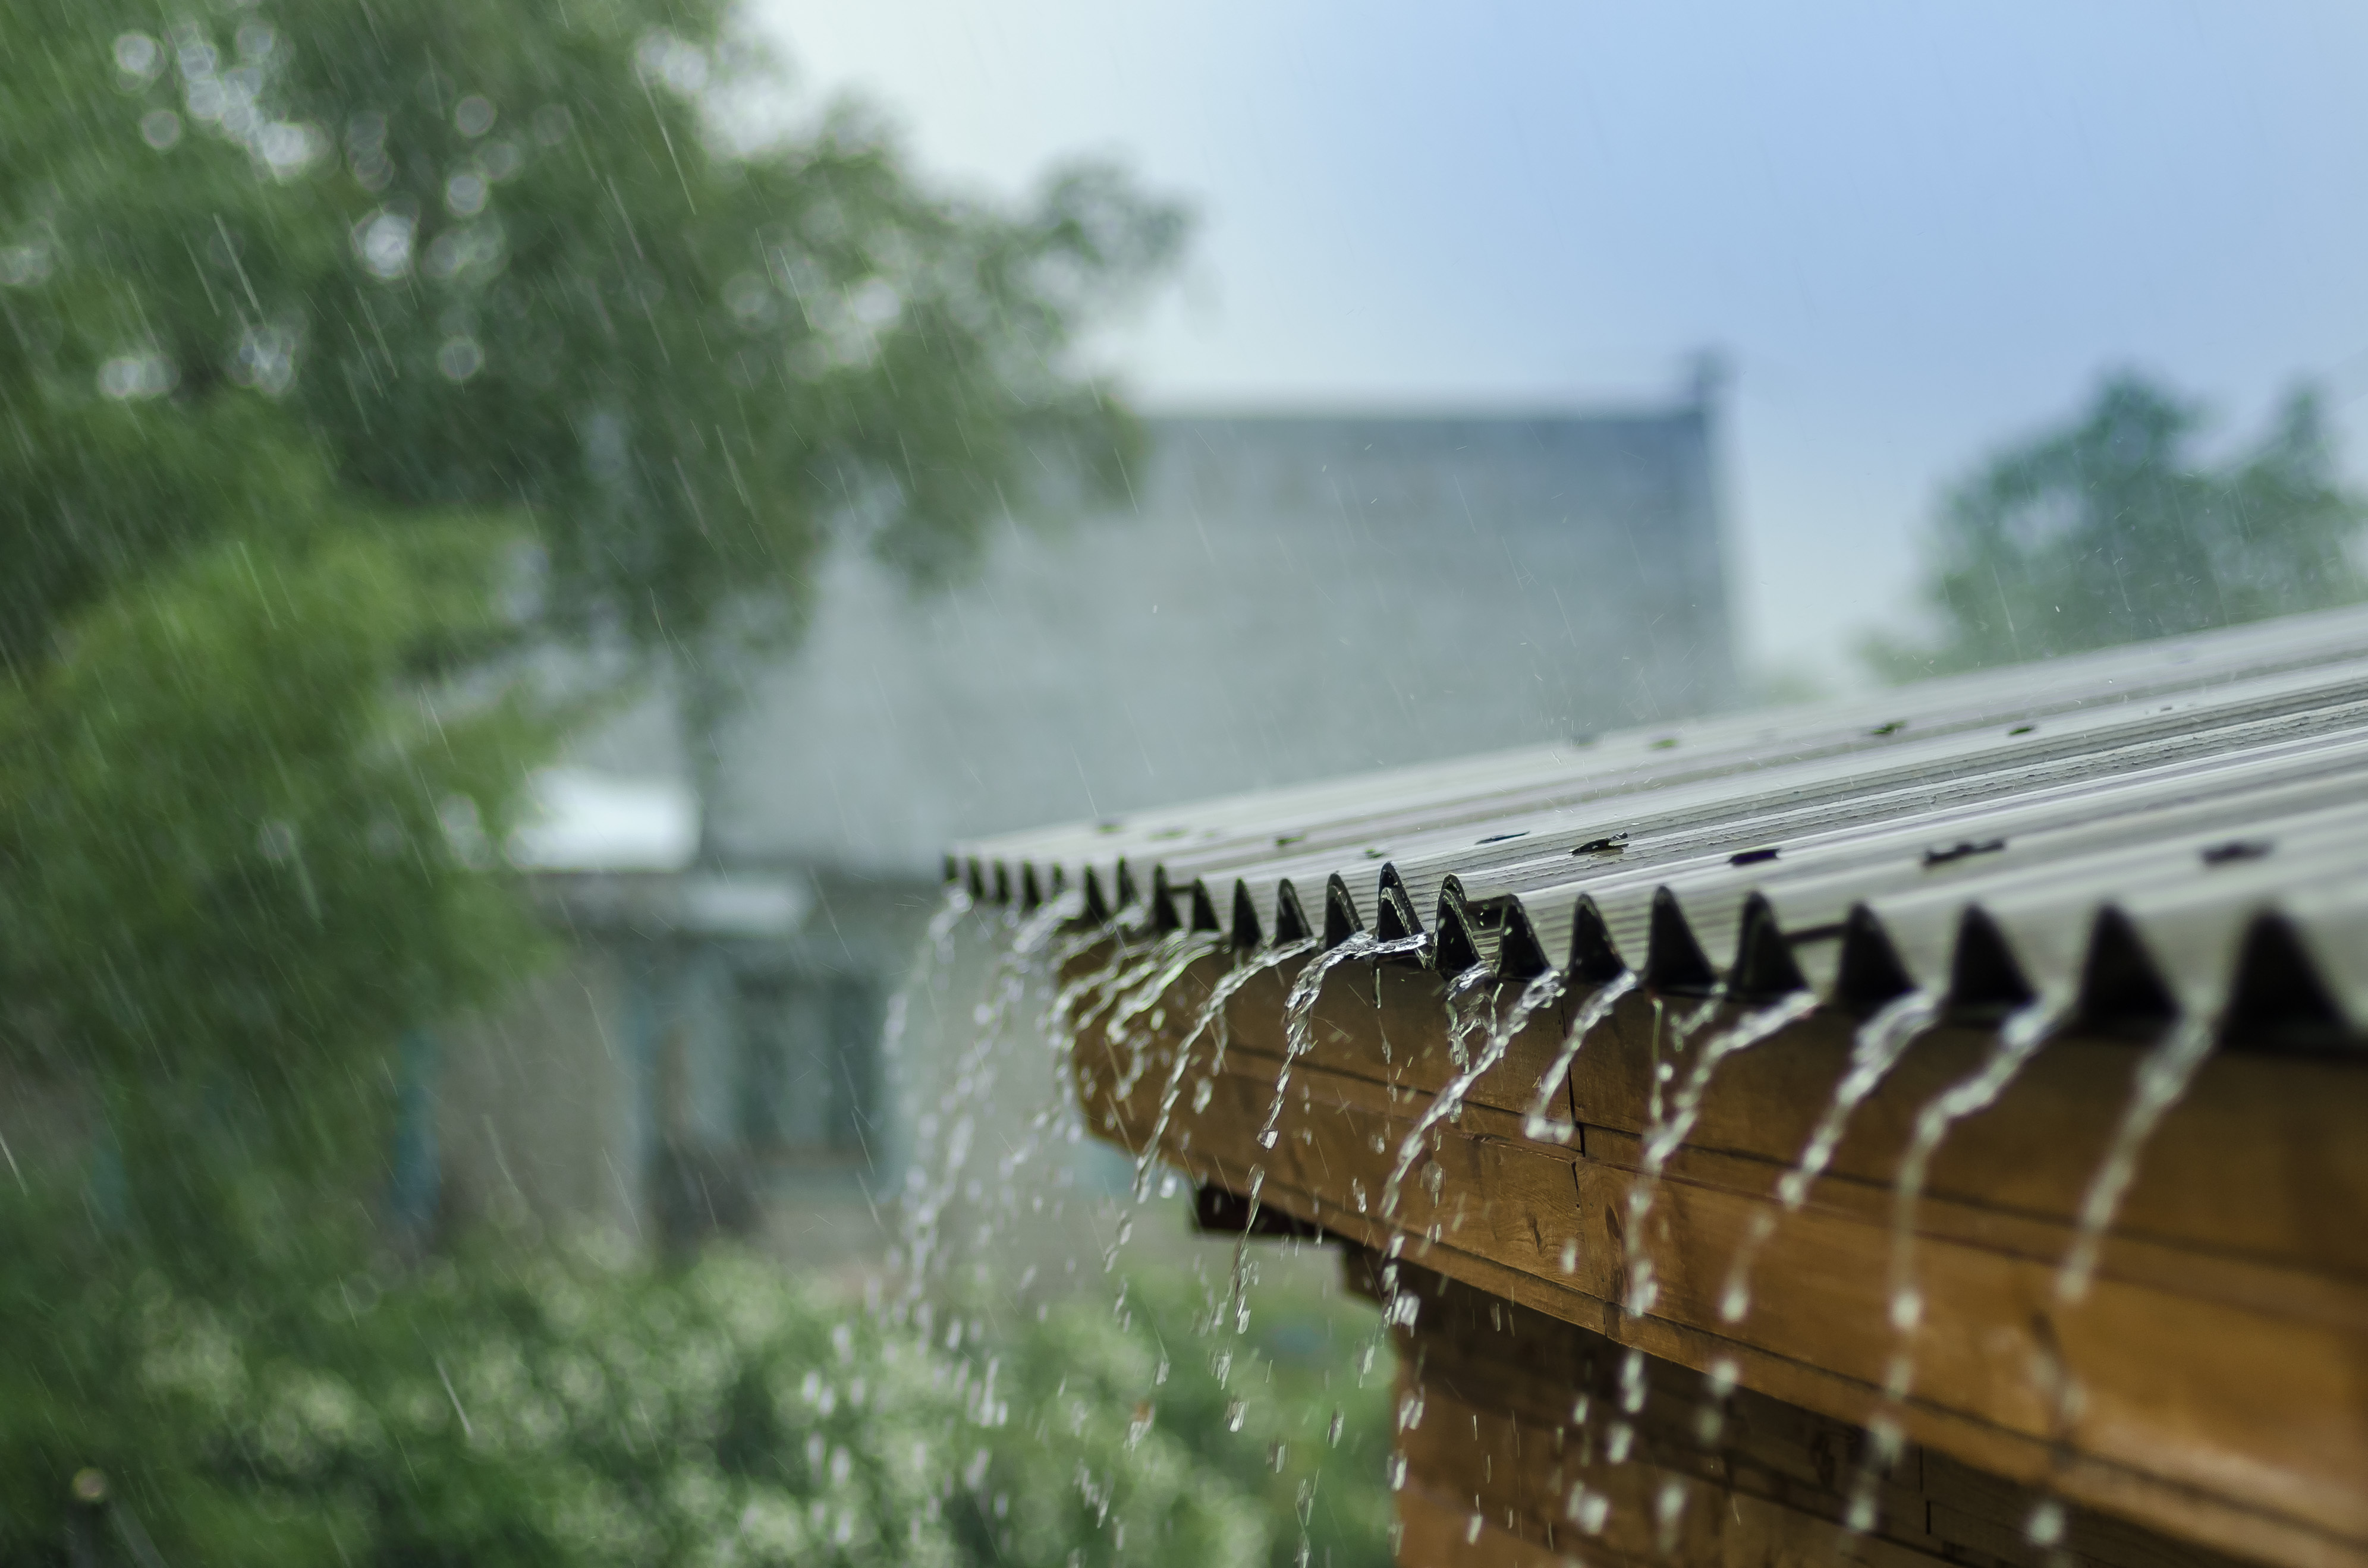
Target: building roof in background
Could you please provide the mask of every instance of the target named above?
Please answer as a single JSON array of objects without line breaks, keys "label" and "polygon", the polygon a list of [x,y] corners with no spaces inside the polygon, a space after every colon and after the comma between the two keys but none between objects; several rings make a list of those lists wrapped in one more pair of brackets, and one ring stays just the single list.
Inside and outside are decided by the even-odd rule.
[{"label": "building roof in background", "polygon": [[[859,551],[837,551],[817,582],[813,626],[800,648],[755,677],[721,736],[722,783],[711,819],[714,845],[727,858],[930,877],[948,840],[1022,826],[1055,814],[1123,812],[1247,784],[1273,785],[1712,710],[1736,700],[1713,465],[1714,412],[1694,396],[1661,408],[1533,415],[1249,415],[1154,418],[1146,459],[1130,476],[1132,504],[1053,529],[1010,529],[993,541],[979,578],[939,595],[915,596]],[[669,728],[654,723],[607,760],[631,771],[671,741]]]},{"label": "building roof in background", "polygon": [[1860,1012],[1921,986],[1962,1014],[1991,1015],[2037,1002],[2112,1032],[2157,1028],[2183,1015],[2224,1022],[2230,1039],[2329,1045],[2368,1038],[2368,609],[2348,609],[1931,682],[1845,700],[1627,730],[1597,739],[1246,795],[963,844],[947,864],[980,897],[1030,903],[1078,887],[1097,913],[1136,904],[1152,919],[1230,931],[1236,941],[1433,932],[1442,969],[1486,961],[1511,978],[1558,966],[1598,980],[1631,968],[1659,989],[1767,998],[1804,987]]}]

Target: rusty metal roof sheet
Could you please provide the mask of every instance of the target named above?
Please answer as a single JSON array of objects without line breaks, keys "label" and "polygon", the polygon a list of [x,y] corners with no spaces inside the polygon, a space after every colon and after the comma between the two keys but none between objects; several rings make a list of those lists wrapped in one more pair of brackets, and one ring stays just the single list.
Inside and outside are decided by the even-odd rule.
[{"label": "rusty metal roof sheet", "polygon": [[1965,1015],[2044,1001],[2102,1030],[2152,1029],[2184,1013],[2218,1018],[2230,1043],[2349,1050],[2368,1040],[2368,609],[2353,608],[1945,679],[1839,701],[1730,715],[998,837],[958,847],[947,865],[979,898],[1028,904],[1081,887],[1089,911],[1228,931],[1236,942],[1431,932],[1441,968],[1486,962],[1508,978],[1562,966],[1599,979],[1631,966],[1661,990],[1768,996],[1804,987],[1860,1011],[1921,985]]}]

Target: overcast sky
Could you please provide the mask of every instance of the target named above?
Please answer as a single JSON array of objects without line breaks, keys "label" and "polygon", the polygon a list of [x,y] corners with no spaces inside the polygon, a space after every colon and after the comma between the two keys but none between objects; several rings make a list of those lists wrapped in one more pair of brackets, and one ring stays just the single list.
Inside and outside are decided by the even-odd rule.
[{"label": "overcast sky", "polygon": [[788,41],[808,90],[859,89],[892,112],[927,167],[1011,191],[1064,154],[1113,153],[1199,208],[1201,227],[1182,281],[1105,347],[1145,406],[1584,405],[1668,397],[1693,351],[1715,346],[1736,369],[1725,450],[1736,607],[1755,662],[1848,681],[1856,633],[1908,614],[1921,531],[1938,484],[1995,442],[2069,410],[2105,366],[2139,365],[2212,403],[2225,439],[2250,435],[2295,376],[2317,376],[2338,401],[2352,472],[2368,449],[2368,5],[2135,3],[1536,5],[1095,0],[873,0],[830,6],[757,0],[761,24]]}]

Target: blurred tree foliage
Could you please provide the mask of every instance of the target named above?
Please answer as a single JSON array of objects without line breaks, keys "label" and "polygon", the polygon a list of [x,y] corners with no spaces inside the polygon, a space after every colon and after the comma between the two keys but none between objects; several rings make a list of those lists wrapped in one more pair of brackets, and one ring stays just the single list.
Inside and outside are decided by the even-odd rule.
[{"label": "blurred tree foliage", "polygon": [[12,1057],[102,1076],[123,1159],[125,1220],[162,1246],[221,1207],[190,1187],[172,1132],[237,1128],[232,1148],[339,1154],[373,1142],[328,1116],[402,1028],[451,1013],[518,969],[531,930],[492,878],[512,790],[563,719],[518,652],[571,639],[604,668],[793,633],[814,553],[845,533],[927,580],[961,571],[991,518],[1114,480],[1132,437],[1124,413],[1067,362],[1074,335],[1164,259],[1180,221],[1106,170],[1067,174],[1020,211],[938,195],[848,109],[800,134],[735,141],[731,103],[776,78],[731,41],[719,6],[667,1],[280,0],[188,11],[0,0],[7,85],[0,113],[0,1012]]},{"label": "blurred tree foliage", "polygon": [[2343,486],[2317,399],[2306,390],[2292,393],[2263,437],[2248,450],[2217,466],[2196,451],[2200,410],[2145,379],[2125,373],[2105,380],[2085,410],[2066,425],[2000,450],[1947,494],[1936,532],[1927,597],[1940,621],[1941,638],[1928,647],[1879,638],[1866,647],[1870,663],[1893,679],[2031,660],[2346,603],[2368,592],[2352,550],[2368,517],[2368,500]]},{"label": "blurred tree foliage", "polygon": [[[35,1262],[57,1324],[34,1353],[0,1361],[0,1562],[167,1562],[746,1565],[1285,1564],[1298,1556],[1292,1500],[1338,1568],[1385,1563],[1387,1497],[1377,1473],[1349,1481],[1324,1432],[1290,1426],[1270,1398],[1231,1418],[1226,1392],[1201,1359],[1167,1360],[1190,1306],[1174,1288],[1122,1324],[1102,1305],[1074,1305],[1027,1322],[1000,1346],[934,1323],[891,1328],[882,1315],[785,1279],[771,1264],[718,1248],[668,1275],[579,1244],[518,1254],[469,1252],[413,1270],[281,1277],[230,1303],[177,1289],[157,1273],[87,1276],[70,1254]],[[1328,1357],[1362,1433],[1383,1434],[1387,1376],[1354,1386],[1343,1346]],[[60,1450],[77,1455],[80,1487],[49,1472]]]},{"label": "blurred tree foliage", "polygon": [[1122,410],[1070,363],[1076,333],[1158,267],[1181,234],[1180,214],[1138,196],[1110,168],[1071,169],[1020,211],[951,198],[927,187],[860,110],[841,107],[804,133],[756,140],[744,129],[779,67],[731,36],[714,1],[272,0],[156,20],[147,9],[0,0],[12,60],[0,184],[0,390],[7,413],[114,401],[140,410],[137,462],[96,437],[13,455],[0,534],[12,563],[0,609],[10,660],[35,656],[57,614],[192,532],[172,448],[213,440],[189,478],[238,489],[239,411],[265,403],[348,494],[381,506],[505,512],[522,519],[542,553],[534,603],[545,625],[650,646],[791,632],[813,558],[834,532],[850,534],[924,580],[958,574],[994,519],[1089,489],[1116,490],[1136,434]]},{"label": "blurred tree foliage", "polygon": [[[479,1257],[414,1278],[388,1273],[377,1228],[396,1040],[515,979],[539,938],[499,863],[516,787],[572,717],[537,651],[571,644],[612,672],[661,656],[695,665],[795,633],[816,553],[843,540],[928,583],[962,573],[991,524],[1122,483],[1133,426],[1074,360],[1076,335],[1164,261],[1181,224],[1109,170],[1073,170],[1020,209],[933,191],[858,112],[842,108],[792,135],[753,136],[737,112],[777,77],[701,0],[274,0],[184,9],[0,0],[0,1085],[52,1106],[0,1175],[0,1561],[536,1561],[764,1555],[716,1521],[762,1518],[783,1560],[827,1561],[832,1474],[755,1483],[729,1468],[802,1464],[813,1421],[775,1402],[738,1428],[705,1412],[546,1431],[505,1404],[509,1378],[547,1378],[555,1402],[582,1369],[552,1309]],[[574,1285],[584,1310],[683,1333],[757,1390],[813,1348],[814,1307],[743,1340],[702,1285],[609,1272]],[[1100,1463],[1153,1532],[1223,1556],[1239,1526],[1224,1496],[1176,1496],[1185,1460],[1121,1445]],[[908,1477],[897,1415],[850,1449],[877,1525],[962,1547]],[[706,1521],[629,1551],[569,1536],[571,1486],[635,1531]],[[138,1516],[69,1501],[86,1465],[152,1489]],[[655,1506],[627,1476],[644,1441],[676,1456],[645,1472],[689,1499]],[[484,1424],[434,1435],[433,1394],[481,1398]],[[848,1562],[925,1560],[869,1534],[828,1548]],[[953,1363],[916,1352],[940,1404]],[[724,1459],[726,1428],[771,1446]],[[462,1365],[420,1360],[438,1335]],[[1077,1435],[1037,1444],[1068,1464]]]}]

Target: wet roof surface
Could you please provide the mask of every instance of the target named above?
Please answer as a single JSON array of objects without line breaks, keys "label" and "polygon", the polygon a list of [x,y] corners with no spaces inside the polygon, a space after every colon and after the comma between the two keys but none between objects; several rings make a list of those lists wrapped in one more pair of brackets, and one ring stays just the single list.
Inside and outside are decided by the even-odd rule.
[{"label": "wet roof surface", "polygon": [[2357,1051],[2368,1039],[2368,609],[2348,609],[1931,682],[1837,701],[1719,717],[1001,836],[957,846],[947,868],[982,899],[1029,903],[1082,887],[1089,911],[1226,930],[1239,942],[1431,932],[1441,969],[1487,962],[1509,978],[1559,966],[1597,980],[1631,967],[1661,990],[1770,997],[1804,987],[1861,1012],[1915,986],[1939,993],[1960,1016],[1992,1015],[2034,1002],[2069,1009],[2089,1029],[2149,1033],[2182,1015],[2217,1019],[2229,1044]]}]

